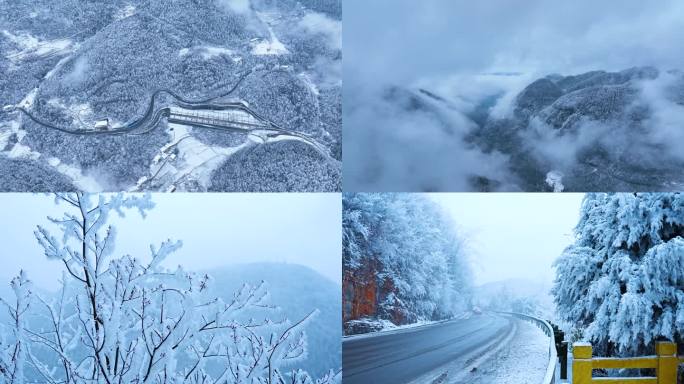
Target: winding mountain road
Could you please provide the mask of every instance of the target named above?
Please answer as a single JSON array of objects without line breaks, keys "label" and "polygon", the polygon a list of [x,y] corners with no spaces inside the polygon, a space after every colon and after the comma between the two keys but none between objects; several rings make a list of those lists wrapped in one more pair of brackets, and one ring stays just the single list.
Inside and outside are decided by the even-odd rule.
[{"label": "winding mountain road", "polygon": [[[34,122],[40,125],[69,134],[80,135],[102,135],[135,134],[136,129],[144,128],[142,133],[147,133],[153,129],[162,117],[168,115],[169,107],[157,108],[157,98],[163,94],[167,94],[173,98],[181,107],[196,109],[204,108],[218,110],[229,108],[234,105],[239,104],[244,107],[243,103],[238,103],[212,104],[215,100],[229,96],[236,90],[246,77],[253,73],[253,71],[248,71],[240,76],[237,82],[227,91],[221,94],[202,100],[192,100],[186,99],[179,95],[168,89],[159,89],[151,94],[148,106],[143,116],[129,123],[106,130],[101,131],[95,130],[74,129],[55,125],[45,121],[35,116],[29,111],[21,106],[16,106],[15,110],[21,112]],[[257,117],[262,118],[258,114],[254,113]]]},{"label": "winding mountain road", "polygon": [[28,110],[21,106],[17,106],[13,109],[22,113],[37,124],[68,134],[77,135],[141,135],[149,133],[155,129],[162,118],[170,116],[170,106],[158,106],[157,98],[164,93],[176,100],[174,106],[189,110],[203,110],[214,111],[237,110],[250,114],[262,122],[268,128],[260,127],[249,129],[227,126],[217,126],[198,124],[188,124],[198,128],[247,133],[255,133],[259,136],[263,136],[266,143],[266,138],[282,137],[298,140],[309,144],[329,161],[337,163],[337,159],[333,159],[327,147],[306,134],[284,128],[250,108],[247,104],[240,102],[216,102],[220,99],[233,94],[248,75],[255,73],[247,70],[229,90],[219,95],[201,100],[189,100],[167,89],[160,89],[152,93],[148,107],[141,117],[129,123],[111,128],[107,130],[94,130],[75,129],[54,125],[35,116]]},{"label": "winding mountain road", "polygon": [[343,380],[345,384],[373,383],[377,384],[388,383],[397,384],[413,382],[429,374],[447,366],[464,370],[477,358],[483,355],[489,344],[497,343],[513,331],[514,320],[507,316],[494,314],[473,315],[468,319],[448,321],[431,325],[379,333],[380,334],[348,337],[343,340]]}]

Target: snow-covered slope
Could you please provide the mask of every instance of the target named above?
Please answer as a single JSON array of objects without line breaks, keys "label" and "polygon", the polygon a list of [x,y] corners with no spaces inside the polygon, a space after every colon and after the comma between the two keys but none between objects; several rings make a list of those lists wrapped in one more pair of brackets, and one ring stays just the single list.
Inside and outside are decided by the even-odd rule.
[{"label": "snow-covered slope", "polygon": [[517,95],[513,105],[513,114],[504,118],[490,117],[473,135],[473,141],[488,150],[497,150],[509,155],[521,189],[552,191],[562,184],[565,191],[660,191],[677,189],[684,185],[683,159],[676,147],[681,146],[684,135],[672,124],[684,117],[684,77],[676,71],[664,72],[648,66],[616,72],[596,71],[574,76],[551,75],[533,82]]}]

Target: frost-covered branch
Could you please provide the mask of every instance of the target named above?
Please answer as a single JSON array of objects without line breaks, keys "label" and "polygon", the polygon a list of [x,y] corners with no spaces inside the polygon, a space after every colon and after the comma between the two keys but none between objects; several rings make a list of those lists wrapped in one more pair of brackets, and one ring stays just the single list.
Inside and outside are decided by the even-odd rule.
[{"label": "frost-covered branch", "polygon": [[[34,380],[52,383],[192,383],[224,382],[238,384],[275,383],[283,376],[278,371],[281,364],[301,361],[306,355],[305,325],[314,313],[292,323],[285,319],[274,321],[267,314],[277,308],[268,302],[269,295],[264,282],[255,285],[245,284],[227,302],[212,295],[211,276],[187,271],[180,266],[171,271],[164,266],[165,259],[183,245],[180,241],[166,240],[158,246],[150,246],[150,257],[139,259],[128,255],[115,258],[116,230],[109,221],[111,212],[123,216],[127,210],[136,209],[144,216],[153,206],[149,196],[139,197],[120,194],[96,196],[77,193],[56,195],[56,201],[68,209],[61,219],[49,218],[50,222],[59,229],[61,236],[53,236],[48,228],[38,227],[35,236],[48,258],[60,260],[64,266],[61,289],[53,298],[32,297],[29,282],[22,273],[13,283],[18,302],[13,305],[3,302],[15,321],[3,335],[13,335],[3,339],[0,372],[7,383],[22,383],[21,375],[28,373]],[[295,370],[285,377],[309,377],[304,371]],[[28,313],[42,324],[37,327],[25,320]],[[264,318],[258,320],[245,315],[265,312]]]}]

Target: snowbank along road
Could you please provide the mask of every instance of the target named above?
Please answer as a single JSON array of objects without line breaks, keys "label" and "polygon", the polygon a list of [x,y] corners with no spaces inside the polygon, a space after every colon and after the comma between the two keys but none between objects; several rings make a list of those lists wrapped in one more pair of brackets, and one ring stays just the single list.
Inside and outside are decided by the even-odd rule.
[{"label": "snowbank along road", "polygon": [[[439,370],[447,366],[452,370],[456,369],[467,372],[475,361],[500,344],[511,335],[514,330],[515,320],[507,316],[491,314],[482,314],[466,319],[449,321],[427,326],[356,337],[347,338],[343,342],[343,381],[350,384],[363,383],[408,383],[427,380],[434,383],[452,382],[453,378],[465,372],[453,372],[440,377]],[[434,371],[435,379],[427,379]]]}]

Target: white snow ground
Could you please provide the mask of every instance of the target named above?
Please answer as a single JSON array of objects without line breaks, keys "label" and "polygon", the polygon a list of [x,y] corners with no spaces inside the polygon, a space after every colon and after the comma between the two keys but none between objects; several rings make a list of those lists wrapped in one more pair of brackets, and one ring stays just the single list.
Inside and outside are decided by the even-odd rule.
[{"label": "white snow ground", "polygon": [[[142,177],[132,190],[138,190],[151,179],[155,179],[162,185],[161,190],[172,191],[176,190],[178,183],[184,180],[195,180],[205,188],[209,188],[211,173],[231,155],[249,145],[248,141],[234,147],[224,147],[207,145],[198,140],[191,135],[192,128],[180,124],[168,123],[167,133],[172,137],[172,141],[163,146],[158,154],[153,160],[150,170],[150,175]],[[177,154],[172,153],[174,148],[178,150]]]},{"label": "white snow ground", "polygon": [[466,381],[471,384],[541,384],[546,372],[549,355],[549,338],[536,326],[526,321],[518,320],[516,333],[508,346],[502,348],[483,364],[478,367]]},{"label": "white snow ground", "polygon": [[267,13],[256,12],[257,17],[267,26],[270,36],[270,40],[257,40],[253,42],[252,55],[279,55],[288,54],[289,52],[283,43],[278,39],[273,30],[272,25],[278,22],[281,16]]}]

